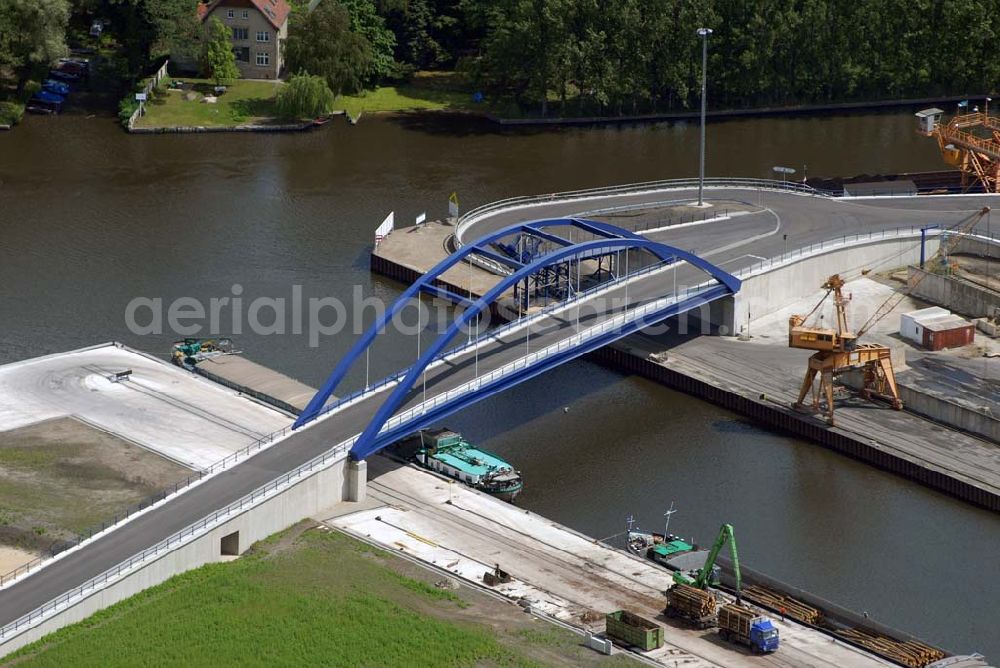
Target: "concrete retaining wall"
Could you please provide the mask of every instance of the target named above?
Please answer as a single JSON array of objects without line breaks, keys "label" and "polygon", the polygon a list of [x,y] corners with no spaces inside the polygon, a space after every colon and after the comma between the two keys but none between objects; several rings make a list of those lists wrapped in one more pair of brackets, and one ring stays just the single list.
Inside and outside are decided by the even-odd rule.
[{"label": "concrete retaining wall", "polygon": [[133,570],[111,584],[93,591],[82,599],[0,645],[0,656],[4,656],[60,628],[84,619],[98,611],[190,569],[225,559],[222,553],[222,538],[235,533],[239,534],[235,552],[243,553],[255,542],[289,527],[350,496],[358,497],[358,490],[350,490],[349,462],[345,458],[324,469],[318,471],[281,492],[269,497],[219,525]]},{"label": "concrete retaining wall", "polygon": [[952,254],[964,254],[995,259],[1000,259],[1000,244],[996,243],[989,243],[981,239],[964,237],[958,241]]},{"label": "concrete retaining wall", "polygon": [[861,437],[814,420],[805,420],[787,408],[769,402],[765,399],[750,398],[724,389],[656,363],[620,344],[603,347],[588,355],[589,359],[617,370],[636,374],[690,394],[751,418],[765,425],[820,444],[827,448],[887,471],[892,472],[958,498],[993,511],[1000,511],[1000,496],[951,476],[945,471],[928,468],[921,463],[883,450]]},{"label": "concrete retaining wall", "polygon": [[993,312],[993,308],[1000,308],[1000,296],[975,284],[957,277],[940,275],[910,265],[908,269],[908,279],[911,286],[916,278],[921,277],[911,294],[918,298],[941,306],[965,316],[975,318],[985,316]]},{"label": "concrete retaining wall", "polygon": [[940,423],[952,426],[961,430],[987,438],[1000,444],[1000,419],[981,411],[976,410],[900,383],[898,387],[901,398],[907,410],[920,414]]},{"label": "concrete retaining wall", "polygon": [[[912,238],[877,240],[861,245],[835,249],[828,253],[796,259],[785,266],[770,270],[744,279],[740,292],[733,299],[733,314],[734,322],[725,324],[733,327],[730,332],[737,333],[747,322],[778,311],[797,300],[812,294],[832,273],[838,273],[846,280],[860,276],[863,269],[882,271],[920,261],[919,241]],[[938,238],[929,238],[926,243],[928,256],[938,250]]]}]

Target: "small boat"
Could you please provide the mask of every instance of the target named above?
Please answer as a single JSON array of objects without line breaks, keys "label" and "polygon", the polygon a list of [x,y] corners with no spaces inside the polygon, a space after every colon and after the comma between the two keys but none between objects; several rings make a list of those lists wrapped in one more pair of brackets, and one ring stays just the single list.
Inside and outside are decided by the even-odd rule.
[{"label": "small boat", "polygon": [[320,127],[328,123],[332,120],[332,116],[322,116],[312,119],[312,126],[316,127]]},{"label": "small boat", "polygon": [[49,73],[50,78],[66,81],[76,81],[80,78],[79,75],[75,74],[65,71],[57,69],[52,69]]},{"label": "small boat", "polygon": [[648,559],[665,567],[675,569],[670,563],[672,559],[683,554],[697,551],[697,545],[668,532],[670,519],[676,511],[671,503],[670,509],[664,514],[666,518],[664,533],[659,533],[644,531],[636,526],[631,515],[627,518],[626,523],[627,546],[629,551],[638,556]]},{"label": "small boat", "polygon": [[50,115],[59,113],[61,110],[61,104],[45,102],[32,97],[26,105],[26,111],[36,114],[41,114]]},{"label": "small boat", "polygon": [[456,432],[446,429],[420,431],[420,444],[413,458],[422,466],[464,483],[473,488],[504,500],[512,502],[523,487],[523,482],[520,472],[500,457],[471,444]]},{"label": "small boat", "polygon": [[172,362],[176,365],[192,371],[200,361],[224,355],[237,354],[233,349],[233,341],[228,338],[211,339],[203,338],[186,338],[173,344]]}]

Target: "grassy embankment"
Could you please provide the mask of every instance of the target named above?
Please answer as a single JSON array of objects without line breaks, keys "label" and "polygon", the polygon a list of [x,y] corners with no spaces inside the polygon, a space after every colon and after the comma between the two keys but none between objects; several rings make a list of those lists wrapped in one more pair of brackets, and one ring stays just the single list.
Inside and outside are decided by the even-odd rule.
[{"label": "grassy embankment", "polygon": [[169,89],[170,77],[163,79],[146,106],[146,112],[137,123],[137,127],[223,127],[243,124],[275,122],[275,96],[281,84],[276,81],[250,81],[238,80],[211,104],[203,102],[206,94],[212,95],[214,84],[208,79],[179,78],[187,85],[182,89]]},{"label": "grassy embankment", "polygon": [[336,532],[303,523],[258,544],[235,562],[211,564],[178,576],[51,635],[11,656],[8,661],[19,666],[252,665],[398,666],[453,666],[604,665],[627,661],[624,657],[603,657],[581,646],[577,636],[524,614],[517,608],[464,587],[454,591],[433,586],[440,576]]},{"label": "grassy embankment", "polygon": [[[180,78],[189,86],[182,90],[169,90],[169,79],[163,80],[146,107],[146,114],[137,122],[137,127],[222,127],[253,123],[275,123],[275,96],[280,87],[280,82],[238,80],[212,105],[201,101],[214,87],[211,81],[203,79]],[[354,118],[363,113],[417,111],[491,111],[485,104],[476,104],[459,75],[449,72],[419,72],[406,84],[380,87],[357,95],[345,95],[336,97],[334,111],[345,111]]]}]

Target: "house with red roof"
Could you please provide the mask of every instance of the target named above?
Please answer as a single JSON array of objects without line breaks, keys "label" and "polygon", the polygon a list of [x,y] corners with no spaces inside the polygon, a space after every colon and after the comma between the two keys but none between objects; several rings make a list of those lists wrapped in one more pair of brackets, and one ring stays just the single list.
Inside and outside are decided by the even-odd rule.
[{"label": "house with red roof", "polygon": [[278,79],[283,71],[282,43],[287,36],[290,6],[287,0],[212,0],[198,4],[198,17],[204,25],[212,18],[217,18],[231,30],[233,49],[242,78],[255,79]]}]

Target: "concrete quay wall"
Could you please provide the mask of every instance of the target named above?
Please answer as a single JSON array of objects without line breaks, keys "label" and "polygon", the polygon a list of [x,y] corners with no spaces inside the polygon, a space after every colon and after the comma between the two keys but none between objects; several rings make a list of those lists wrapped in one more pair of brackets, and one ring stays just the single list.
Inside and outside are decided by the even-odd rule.
[{"label": "concrete quay wall", "polygon": [[[920,251],[919,242],[915,243],[914,238],[896,238],[892,239],[875,239],[859,245],[832,248],[829,252],[809,255],[800,259],[794,259],[781,266],[766,269],[744,279],[739,293],[733,297],[733,322],[725,323],[732,333],[739,333],[741,326],[745,327],[747,322],[778,311],[793,302],[812,294],[831,274],[839,273],[846,281],[860,276],[863,270],[882,272],[919,261]],[[932,237],[926,241],[926,254],[931,255],[938,250],[938,238]]]},{"label": "concrete quay wall", "polygon": [[[0,643],[0,658],[65,626],[82,620],[99,611],[188,570],[213,562],[222,561],[245,552],[253,543],[291,526],[345,499],[359,500],[358,472],[352,470],[345,453],[344,458],[314,472],[284,489],[241,511],[217,525],[154,557],[106,584],[99,585],[32,626]],[[31,577],[45,577],[44,569]],[[363,484],[359,493],[363,497]]]},{"label": "concrete quay wall", "polygon": [[994,308],[1000,308],[1000,297],[996,293],[970,282],[954,276],[939,275],[911,265],[908,269],[908,283],[913,286],[915,280],[919,279],[911,294],[918,298],[944,307],[956,313],[969,317],[976,318],[990,314]]},{"label": "concrete quay wall", "polygon": [[991,440],[1000,444],[1000,419],[982,411],[979,411],[899,382],[898,388],[901,398],[907,410],[924,416],[933,420]]},{"label": "concrete quay wall", "polygon": [[830,426],[811,419],[804,419],[785,407],[769,402],[764,396],[750,397],[727,390],[700,379],[659,364],[618,344],[612,344],[589,354],[589,358],[596,362],[617,370],[642,376],[751,418],[769,427],[818,443],[827,448],[876,467],[902,476],[975,505],[994,511],[1000,511],[1000,496],[951,476],[945,472],[924,466],[921,462],[896,455]]}]

